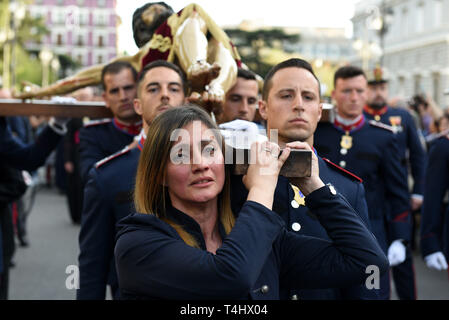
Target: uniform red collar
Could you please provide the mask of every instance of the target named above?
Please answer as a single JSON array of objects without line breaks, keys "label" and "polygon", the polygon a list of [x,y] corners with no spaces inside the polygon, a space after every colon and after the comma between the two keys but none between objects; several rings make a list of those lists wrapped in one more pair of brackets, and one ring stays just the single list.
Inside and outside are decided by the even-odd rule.
[{"label": "uniform red collar", "polygon": [[334,126],[341,129],[346,132],[350,132],[355,129],[358,129],[364,125],[365,121],[365,117],[362,115],[360,119],[358,121],[351,125],[346,125],[339,122],[337,118],[334,119]]},{"label": "uniform red collar", "polygon": [[129,125],[120,122],[115,118],[114,117],[113,122],[114,124],[118,129],[134,136],[139,134],[142,128],[142,121],[137,122],[133,124]]},{"label": "uniform red collar", "polygon": [[388,106],[386,105],[382,108],[378,110],[373,109],[371,108],[367,105],[365,105],[364,110],[364,111],[373,116],[380,116],[386,113],[388,109]]}]

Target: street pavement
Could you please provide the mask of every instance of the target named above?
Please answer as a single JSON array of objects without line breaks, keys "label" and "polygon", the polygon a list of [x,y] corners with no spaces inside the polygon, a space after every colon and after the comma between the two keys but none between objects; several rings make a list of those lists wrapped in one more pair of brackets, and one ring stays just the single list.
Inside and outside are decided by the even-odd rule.
[{"label": "street pavement", "polygon": [[[71,222],[68,210],[66,197],[54,189],[41,186],[36,197],[36,201],[28,219],[28,230],[30,246],[26,248],[17,246],[14,259],[16,266],[11,269],[9,299],[14,300],[73,300],[76,296],[75,290],[66,288],[66,281],[68,277],[73,276],[73,269],[66,270],[68,266],[77,265],[78,251],[78,235],[80,227]],[[426,267],[419,255],[415,253],[415,268],[417,276],[418,299],[449,300],[449,284],[447,271],[441,272],[431,270]],[[392,299],[397,299],[393,289]],[[72,282],[68,281],[69,287]]]}]

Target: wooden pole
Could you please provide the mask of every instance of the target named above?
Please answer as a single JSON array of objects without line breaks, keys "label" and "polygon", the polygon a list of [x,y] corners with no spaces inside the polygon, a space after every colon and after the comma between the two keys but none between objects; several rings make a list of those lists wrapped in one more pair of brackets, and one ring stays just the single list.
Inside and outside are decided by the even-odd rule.
[{"label": "wooden pole", "polygon": [[112,118],[113,116],[110,110],[106,108],[104,102],[79,102],[71,104],[64,104],[58,103],[48,100],[31,100],[29,103],[19,99],[0,99],[0,116],[28,116],[32,115],[39,116],[50,116],[70,118],[79,118],[88,117],[92,119],[105,118]]}]

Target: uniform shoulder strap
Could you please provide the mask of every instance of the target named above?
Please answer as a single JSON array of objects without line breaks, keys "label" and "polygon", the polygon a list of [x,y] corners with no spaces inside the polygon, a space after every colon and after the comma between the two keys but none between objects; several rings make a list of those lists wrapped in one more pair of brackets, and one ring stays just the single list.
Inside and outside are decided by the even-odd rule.
[{"label": "uniform shoulder strap", "polygon": [[132,149],[128,146],[126,146],[126,147],[119,151],[95,163],[95,168],[97,169],[114,159],[115,159],[129,152]]},{"label": "uniform shoulder strap", "polygon": [[397,128],[380,122],[373,120],[369,120],[369,124],[372,126],[379,128],[384,129],[393,133],[397,133]]},{"label": "uniform shoulder strap", "polygon": [[363,181],[361,178],[349,171],[341,167],[336,164],[325,158],[322,158],[330,167],[336,170],[340,173],[342,173],[346,176],[350,178],[351,180],[356,181],[362,183]]},{"label": "uniform shoulder strap", "polygon": [[93,120],[90,121],[85,124],[84,127],[91,127],[100,125],[109,123],[113,120],[112,119],[106,118],[105,119]]}]

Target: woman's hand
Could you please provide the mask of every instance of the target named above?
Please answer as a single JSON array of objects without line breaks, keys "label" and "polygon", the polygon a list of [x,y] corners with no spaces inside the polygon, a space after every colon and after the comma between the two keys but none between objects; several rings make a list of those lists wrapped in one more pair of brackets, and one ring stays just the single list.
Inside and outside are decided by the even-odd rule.
[{"label": "woman's hand", "polygon": [[279,157],[280,148],[277,144],[267,141],[261,143],[257,142],[253,143],[251,147],[251,161],[247,173],[243,178],[243,182],[249,191],[247,200],[258,202],[265,206],[271,210],[273,202],[274,193],[277,183],[278,177],[280,170],[290,153],[290,148],[285,148]]},{"label": "woman's hand", "polygon": [[306,196],[312,192],[324,186],[325,185],[319,176],[319,170],[318,159],[315,153],[311,148],[308,143],[304,142],[296,141],[295,142],[287,143],[286,146],[292,149],[300,149],[313,151],[312,152],[311,177],[298,178],[294,180],[294,184],[300,189],[302,193]]}]

